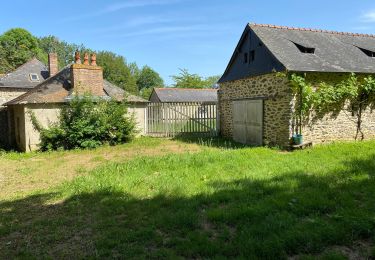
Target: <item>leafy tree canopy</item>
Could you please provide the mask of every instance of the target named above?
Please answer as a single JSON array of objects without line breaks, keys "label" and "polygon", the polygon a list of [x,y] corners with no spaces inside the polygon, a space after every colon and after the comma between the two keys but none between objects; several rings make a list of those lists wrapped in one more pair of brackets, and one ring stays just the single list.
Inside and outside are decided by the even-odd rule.
[{"label": "leafy tree canopy", "polygon": [[138,94],[138,90],[136,82],[136,78],[131,74],[131,71],[127,65],[125,58],[112,52],[106,51],[101,51],[97,53],[97,64],[103,68],[103,72],[104,78],[122,88],[129,92],[134,94]]},{"label": "leafy tree canopy", "polygon": [[156,87],[163,87],[164,85],[163,79],[162,79],[158,73],[148,66],[144,66],[140,72],[139,73],[137,80],[137,84],[138,88],[141,92],[142,89],[150,89]]},{"label": "leafy tree canopy", "polygon": [[220,77],[221,76],[213,76],[205,78],[197,74],[192,74],[186,69],[180,69],[180,74],[171,76],[174,82],[173,86],[177,88],[210,88],[217,82]]},{"label": "leafy tree canopy", "polygon": [[10,30],[9,30],[0,36],[0,60],[4,59],[7,61],[2,61],[0,65],[0,73],[5,73],[16,68],[29,60],[34,57],[42,57],[42,51],[39,47],[37,38],[30,33],[26,30],[21,28],[15,28]]},{"label": "leafy tree canopy", "polygon": [[43,50],[43,54],[42,61],[46,63],[47,63],[48,59],[47,54],[53,52],[57,53],[58,57],[59,67],[60,69],[70,64],[74,61],[74,53],[77,49],[78,50],[82,53],[87,52],[91,52],[91,50],[82,45],[72,44],[60,40],[56,37],[51,35],[50,36],[42,37],[38,39],[39,43],[39,47]]}]

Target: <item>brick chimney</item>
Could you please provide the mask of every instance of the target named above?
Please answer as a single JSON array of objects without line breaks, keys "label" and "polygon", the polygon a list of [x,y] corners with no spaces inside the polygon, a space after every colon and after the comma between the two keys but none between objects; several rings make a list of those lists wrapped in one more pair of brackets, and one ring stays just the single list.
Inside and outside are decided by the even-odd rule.
[{"label": "brick chimney", "polygon": [[56,53],[49,53],[48,56],[49,75],[51,77],[58,73],[58,57]]},{"label": "brick chimney", "polygon": [[88,93],[92,94],[94,96],[104,96],[103,83],[103,72],[102,68],[96,65],[96,55],[94,54],[91,55],[91,64],[89,64],[89,57],[86,52],[84,56],[84,61],[81,65],[81,60],[80,53],[77,51],[75,54],[75,63],[71,65],[71,79],[73,90],[76,94],[80,95]]}]

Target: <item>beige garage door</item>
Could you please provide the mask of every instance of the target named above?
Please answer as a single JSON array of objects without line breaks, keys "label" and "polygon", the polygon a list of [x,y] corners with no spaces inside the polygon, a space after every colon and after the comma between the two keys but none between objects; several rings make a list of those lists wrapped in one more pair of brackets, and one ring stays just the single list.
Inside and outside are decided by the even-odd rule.
[{"label": "beige garage door", "polygon": [[256,145],[263,145],[263,100],[240,100],[233,102],[233,139],[238,142],[245,144]]}]

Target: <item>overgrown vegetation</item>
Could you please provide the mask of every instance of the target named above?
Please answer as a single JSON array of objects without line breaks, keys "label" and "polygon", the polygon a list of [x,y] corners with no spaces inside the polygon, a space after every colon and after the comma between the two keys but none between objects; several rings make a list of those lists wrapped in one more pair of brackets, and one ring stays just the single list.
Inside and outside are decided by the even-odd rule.
[{"label": "overgrown vegetation", "polygon": [[[104,162],[102,166],[54,188],[30,192],[18,197],[0,197],[0,258],[8,259],[21,258],[205,258],[288,259],[315,259],[321,256],[343,258],[358,255],[357,259],[370,259],[374,257],[375,211],[375,164],[374,141],[357,143],[348,143],[319,146],[309,150],[286,153],[266,148],[242,148],[231,145],[231,149],[207,147],[198,153],[172,154],[160,157],[140,157],[131,161],[125,153],[114,162]],[[84,160],[78,156],[88,151],[65,152],[58,164],[62,170],[73,167],[72,158],[78,158],[76,163]],[[33,171],[21,171],[20,176],[31,176],[40,174],[41,170],[36,165]],[[62,151],[39,155],[58,160]],[[34,164],[43,158],[33,156],[25,159]],[[95,158],[106,156],[108,149],[99,153],[95,149]],[[45,175],[47,179],[60,175],[56,172]],[[144,149],[134,145],[130,151]],[[15,176],[11,181],[20,183]],[[19,156],[26,157],[31,155],[21,154]]]},{"label": "overgrown vegetation", "polygon": [[334,83],[330,83],[322,81],[316,84],[307,80],[305,75],[292,74],[288,75],[292,88],[293,93],[296,97],[296,101],[295,118],[298,123],[299,129],[299,133],[301,133],[302,126],[309,117],[320,117],[325,114],[330,112],[337,113],[344,109],[354,115],[356,115],[357,121],[356,119],[357,130],[356,139],[364,140],[364,135],[362,131],[362,119],[363,111],[367,108],[373,109],[375,106],[375,80],[372,75],[366,76],[358,76],[353,73],[339,82]]},{"label": "overgrown vegetation", "polygon": [[67,150],[79,148],[95,148],[104,144],[114,145],[128,142],[133,138],[136,131],[136,126],[134,118],[127,115],[127,108],[125,103],[119,103],[113,100],[107,101],[99,99],[95,99],[91,96],[87,95],[80,97],[75,97],[67,104],[61,110],[58,122],[50,125],[49,127],[43,128],[34,115],[30,115],[35,129],[39,131],[41,139],[40,148],[42,151],[51,150]]}]

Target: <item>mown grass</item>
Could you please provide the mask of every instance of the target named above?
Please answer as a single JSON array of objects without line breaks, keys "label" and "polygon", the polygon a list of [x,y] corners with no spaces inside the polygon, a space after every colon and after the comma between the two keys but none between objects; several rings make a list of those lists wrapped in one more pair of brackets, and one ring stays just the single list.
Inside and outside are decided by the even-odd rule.
[{"label": "mown grass", "polygon": [[257,258],[280,259],[289,257],[304,258],[319,257],[333,259],[350,256],[349,252],[364,258],[374,257],[375,205],[375,142],[336,144],[290,153],[264,148],[240,148],[235,149],[209,148],[197,153],[171,154],[160,157],[142,157],[126,162],[107,163],[86,174],[53,189],[19,199],[4,200],[0,204],[0,258],[164,258]]}]

